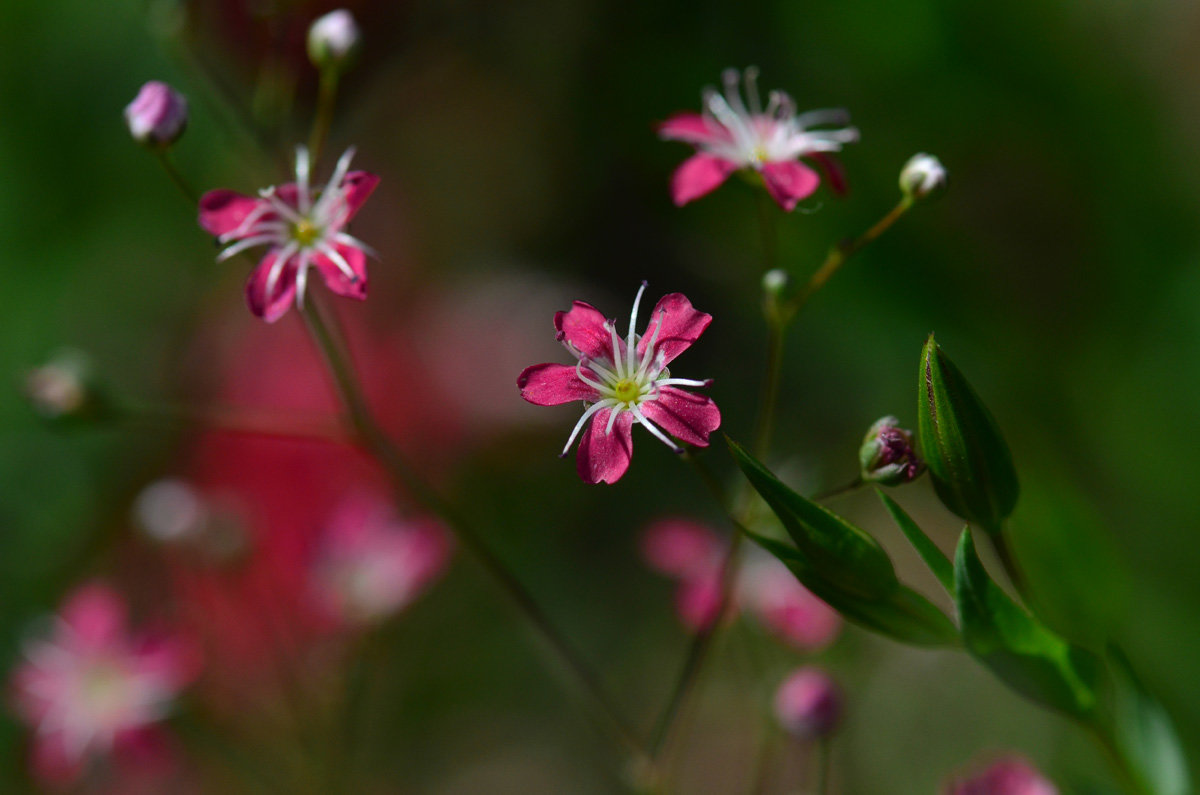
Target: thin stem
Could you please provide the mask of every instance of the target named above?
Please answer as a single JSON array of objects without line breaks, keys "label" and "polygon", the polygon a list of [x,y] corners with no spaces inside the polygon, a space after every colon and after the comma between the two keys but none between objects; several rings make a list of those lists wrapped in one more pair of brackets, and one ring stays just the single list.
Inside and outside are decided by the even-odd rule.
[{"label": "thin stem", "polygon": [[115,408],[116,419],[133,422],[159,422],[202,426],[244,434],[280,438],[310,439],[343,443],[350,441],[341,423],[328,416],[281,415],[277,412],[233,407],[138,403],[125,403]]},{"label": "thin stem", "polygon": [[156,146],[153,150],[156,158],[163,168],[172,182],[190,204],[194,205],[198,204],[198,194],[177,169],[172,160],[166,147]]},{"label": "thin stem", "polygon": [[302,311],[307,327],[321,353],[348,413],[347,419],[360,445],[375,458],[392,480],[397,491],[411,496],[440,518],[455,532],[458,539],[488,571],[580,683],[617,739],[639,756],[644,754],[640,740],[610,699],[598,676],[557,630],[532,595],[490,548],[476,529],[455,508],[424,482],[408,464],[404,457],[378,425],[367,403],[347,356],[337,344],[317,305],[316,295],[310,294]]},{"label": "thin stem", "polygon": [[782,319],[769,317],[768,322],[767,356],[765,373],[759,407],[754,447],[755,455],[761,459],[768,451],[773,430],[782,371],[786,323]]},{"label": "thin stem", "polygon": [[830,791],[831,778],[832,742],[831,738],[826,735],[817,740],[815,745],[816,765],[816,786],[814,792],[818,795],[827,795]]},{"label": "thin stem", "polygon": [[339,77],[339,70],[335,67],[326,67],[321,69],[317,101],[317,105],[312,128],[310,133],[308,150],[311,166],[315,168],[328,135],[332,122]]},{"label": "thin stem", "polygon": [[856,476],[851,482],[827,490],[819,493],[811,498],[813,501],[822,502],[846,495],[856,491],[865,485],[865,481],[860,476]]},{"label": "thin stem", "polygon": [[904,196],[893,209],[866,231],[856,238],[838,244],[831,248],[825,260],[805,285],[789,303],[784,314],[787,318],[796,313],[807,301],[813,295],[823,287],[851,257],[879,237],[907,212],[914,202],[910,196]]},{"label": "thin stem", "polygon": [[765,190],[757,190],[758,198],[758,210],[764,267],[764,272],[776,268],[778,243],[778,235],[776,221],[777,209],[769,195]]}]

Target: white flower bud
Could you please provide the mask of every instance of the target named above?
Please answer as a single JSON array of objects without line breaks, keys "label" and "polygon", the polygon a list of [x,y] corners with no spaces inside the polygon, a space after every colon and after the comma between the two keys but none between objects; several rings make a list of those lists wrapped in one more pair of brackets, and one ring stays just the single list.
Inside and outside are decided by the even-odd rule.
[{"label": "white flower bud", "polygon": [[311,62],[319,69],[331,68],[344,69],[357,53],[361,43],[361,33],[357,23],[353,16],[348,10],[340,9],[328,13],[313,22],[308,33],[307,48]]},{"label": "white flower bud", "polygon": [[937,157],[923,153],[919,153],[908,160],[900,173],[899,184],[904,194],[918,200],[941,192],[947,184],[947,173],[945,168]]}]

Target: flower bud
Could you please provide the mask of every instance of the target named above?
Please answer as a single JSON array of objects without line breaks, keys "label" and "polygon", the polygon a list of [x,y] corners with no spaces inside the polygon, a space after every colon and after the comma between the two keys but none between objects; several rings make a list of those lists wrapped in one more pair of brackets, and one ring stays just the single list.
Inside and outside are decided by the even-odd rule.
[{"label": "flower bud", "polygon": [[788,285],[790,280],[787,272],[782,269],[777,268],[767,271],[762,278],[762,286],[764,293],[773,296],[779,296]]},{"label": "flower bud", "polygon": [[361,33],[357,23],[353,16],[348,10],[340,9],[328,13],[314,21],[309,28],[307,46],[309,57],[314,66],[322,70],[329,68],[344,70],[357,54],[361,43]]},{"label": "flower bud", "polygon": [[829,736],[834,732],[841,719],[843,698],[840,689],[828,674],[816,667],[804,667],[796,670],[789,675],[777,690],[774,703],[776,716],[783,728],[791,734],[803,739],[816,739]]},{"label": "flower bud", "polygon": [[890,486],[909,482],[921,476],[926,466],[915,451],[911,431],[898,427],[899,420],[892,416],[885,416],[872,425],[865,436],[859,452],[860,474],[862,480]]},{"label": "flower bud", "polygon": [[64,420],[98,414],[102,404],[91,382],[91,365],[85,355],[76,350],[63,350],[56,354],[49,362],[26,373],[23,386],[23,392],[35,410],[48,420]]},{"label": "flower bud", "polygon": [[908,160],[901,172],[899,180],[900,188],[906,196],[919,200],[938,194],[947,186],[947,172],[938,158],[930,154],[919,153]]},{"label": "flower bud", "polygon": [[125,109],[124,113],[127,125],[134,140],[144,145],[165,147],[170,145],[182,135],[188,119],[187,101],[184,96],[165,83],[157,81],[150,81],[143,85],[137,96]]},{"label": "flower bud", "polygon": [[955,779],[945,789],[946,795],[1057,795],[1057,788],[1024,759],[1018,756],[1012,755],[997,760],[978,775],[967,779]]}]

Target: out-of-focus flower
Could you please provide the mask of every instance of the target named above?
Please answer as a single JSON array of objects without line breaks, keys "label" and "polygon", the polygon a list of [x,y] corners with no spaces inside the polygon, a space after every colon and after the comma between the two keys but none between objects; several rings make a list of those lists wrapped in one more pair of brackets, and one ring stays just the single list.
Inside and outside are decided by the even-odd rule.
[{"label": "out-of-focus flower", "polygon": [[614,320],[608,320],[593,306],[577,300],[570,311],[555,313],[556,336],[578,360],[575,366],[547,363],[525,368],[516,381],[524,399],[537,405],[557,405],[581,399],[587,407],[571,433],[562,453],[564,457],[589,418],[592,423],[581,439],[577,456],[577,471],[587,483],[615,482],[627,471],[632,453],[631,429],[635,420],[677,453],[683,451],[668,435],[695,446],[707,446],[709,434],[720,426],[720,411],[710,398],[682,390],[679,386],[706,387],[712,382],[671,377],[666,365],[691,345],[711,322],[711,315],[695,310],[686,297],[678,292],[664,296],[655,307],[643,335],[635,334],[639,303],[646,286],[644,281],[635,298],[626,339],[619,337]]},{"label": "out-of-focus flower", "polygon": [[348,171],[355,150],[351,147],[342,155],[328,184],[318,189],[309,185],[310,157],[305,147],[297,147],[296,182],[263,189],[257,199],[227,190],[212,190],[200,198],[199,224],[228,246],[218,255],[219,262],[255,246],[269,246],[267,253],[252,272],[246,286],[246,298],[253,314],[271,323],[283,315],[295,299],[302,307],[310,268],[315,267],[331,291],[344,296],[365,300],[367,283],[366,258],[374,250],[344,230],[379,182],[379,177],[364,171]]},{"label": "out-of-focus flower", "polygon": [[874,423],[867,432],[859,451],[860,475],[864,481],[875,482],[885,485],[897,485],[910,482],[920,476],[925,470],[925,465],[916,452],[911,431],[899,427],[899,420],[892,416],[885,416]]},{"label": "out-of-focus flower", "polygon": [[81,352],[67,349],[58,352],[45,364],[26,373],[23,385],[23,392],[36,411],[47,419],[54,420],[83,416],[98,407],[97,395],[92,384],[92,367],[87,357]]},{"label": "out-of-focus flower", "polygon": [[1035,767],[1022,757],[1015,755],[1007,755],[996,760],[976,775],[965,778],[956,778],[949,783],[944,790],[945,795],[1057,795],[1058,789],[1038,771]]},{"label": "out-of-focus flower", "polygon": [[[723,72],[724,94],[708,88],[703,94],[703,113],[679,113],[658,126],[659,137],[695,145],[697,153],[683,163],[672,176],[671,191],[674,202],[681,206],[712,191],[737,169],[759,174],[772,198],[786,211],[792,211],[799,201],[814,193],[820,183],[819,175],[799,160],[807,156],[824,169],[835,189],[842,189],[840,167],[827,155],[860,138],[856,128],[843,126],[838,129],[808,129],[818,125],[846,125],[849,117],[844,110],[817,110],[799,114],[791,97],[782,91],[771,91],[766,108],[762,107],[757,88],[757,68],[748,68],[741,74],[734,68]],[[746,101],[741,98],[741,85],[745,85]]]},{"label": "out-of-focus flower", "polygon": [[131,136],[139,143],[150,146],[166,147],[175,142],[183,133],[188,120],[188,108],[186,98],[167,84],[159,81],[151,81],[144,84],[135,99],[125,108],[124,115]]},{"label": "out-of-focus flower", "polygon": [[796,648],[813,651],[827,647],[837,636],[843,624],[840,615],[801,584],[785,565],[773,558],[762,556],[748,559],[742,570],[738,585],[740,598],[746,609],[750,609],[770,632]]},{"label": "out-of-focus flower", "polygon": [[382,619],[406,607],[444,571],[451,552],[451,539],[440,525],[430,519],[398,520],[385,502],[358,495],[345,501],[329,520],[324,537],[319,545],[312,578],[313,591],[320,604],[332,615],[351,625],[370,623]]},{"label": "out-of-focus flower", "polygon": [[813,739],[827,737],[835,731],[840,721],[843,705],[843,699],[840,689],[830,676],[819,668],[810,666],[795,670],[783,681],[776,693],[774,703],[775,713],[782,727],[791,734],[804,739]]},{"label": "out-of-focus flower", "polygon": [[194,655],[186,644],[174,637],[131,634],[127,625],[127,607],[114,590],[92,583],[78,589],[66,600],[48,637],[27,641],[23,661],[12,676],[13,697],[19,714],[35,731],[33,753],[35,773],[44,780],[61,783],[76,779],[91,759],[107,754],[138,754],[154,742],[152,727],[165,716],[175,695],[197,674]]},{"label": "out-of-focus flower", "polygon": [[135,498],[131,511],[133,521],[146,537],[159,544],[198,557],[206,563],[223,564],[241,559],[251,545],[243,521],[233,511],[222,510],[223,506],[214,503],[188,482],[178,478],[164,478],[149,484]]},{"label": "out-of-focus flower", "polygon": [[[640,540],[642,558],[654,569],[679,581],[675,598],[676,611],[684,625],[696,631],[706,628],[716,619],[721,600],[720,581],[728,543],[707,526],[686,519],[668,518],[656,522],[647,527]],[[751,551],[732,585],[730,616],[744,610],[753,614],[769,632],[799,649],[814,651],[825,647],[835,639],[841,627],[841,618],[835,611],[806,589],[782,563]]]},{"label": "out-of-focus flower", "polygon": [[937,157],[923,153],[919,153],[908,160],[902,170],[899,179],[900,188],[905,195],[919,200],[938,194],[946,187],[948,176],[945,168]]},{"label": "out-of-focus flower", "polygon": [[308,31],[307,44],[308,55],[313,65],[320,69],[333,68],[343,71],[352,61],[361,46],[361,32],[353,15],[347,9],[338,9],[325,14],[313,22]]}]

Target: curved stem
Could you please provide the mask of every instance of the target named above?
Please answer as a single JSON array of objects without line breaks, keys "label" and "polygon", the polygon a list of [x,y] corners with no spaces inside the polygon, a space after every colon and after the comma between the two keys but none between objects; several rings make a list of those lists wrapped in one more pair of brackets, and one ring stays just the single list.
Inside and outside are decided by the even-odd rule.
[{"label": "curved stem", "polygon": [[827,490],[819,493],[811,498],[814,501],[821,502],[846,495],[855,492],[866,484],[862,477],[857,477],[848,483]]},{"label": "curved stem", "polygon": [[614,736],[636,755],[643,755],[641,742],[610,699],[598,676],[558,631],[532,595],[488,545],[476,528],[447,501],[424,482],[378,425],[370,409],[348,358],[337,343],[322,315],[315,296],[310,294],[302,311],[308,330],[320,351],[348,413],[347,418],[359,444],[374,457],[391,479],[397,491],[412,497],[442,519],[455,533],[459,540],[489,572],[578,681],[606,721]]},{"label": "curved stem", "polygon": [[154,154],[173,184],[182,194],[191,205],[198,205],[199,195],[191,186],[178,170],[171,159],[167,147],[154,147]]}]

